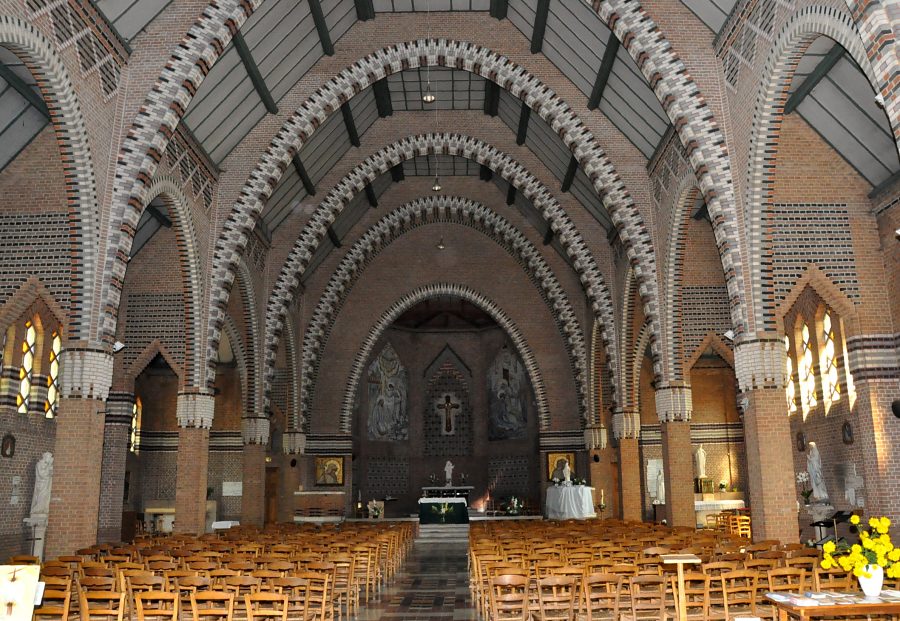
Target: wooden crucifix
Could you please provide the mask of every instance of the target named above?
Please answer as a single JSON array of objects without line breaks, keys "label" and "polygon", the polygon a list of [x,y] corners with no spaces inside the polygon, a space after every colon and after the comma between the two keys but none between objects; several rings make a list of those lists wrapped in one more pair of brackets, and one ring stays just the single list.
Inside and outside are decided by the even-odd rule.
[{"label": "wooden crucifix", "polygon": [[442,420],[442,435],[453,435],[455,432],[455,418],[458,413],[457,411],[461,407],[459,403],[453,403],[451,395],[447,394],[444,398],[444,402],[436,405]]}]

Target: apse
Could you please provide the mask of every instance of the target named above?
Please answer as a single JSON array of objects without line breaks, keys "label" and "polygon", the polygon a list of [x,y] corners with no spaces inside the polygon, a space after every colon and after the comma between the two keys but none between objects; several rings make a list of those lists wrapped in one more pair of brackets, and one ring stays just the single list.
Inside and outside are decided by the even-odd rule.
[{"label": "apse", "polygon": [[353,498],[364,505],[370,500],[385,501],[385,516],[399,517],[417,513],[416,503],[426,486],[444,485],[446,462],[453,463],[453,486],[472,486],[469,496],[472,512],[499,510],[513,497],[539,505],[538,425],[534,391],[526,369],[508,334],[482,309],[457,297],[443,297],[423,301],[405,312],[384,332],[366,363],[354,415]]}]

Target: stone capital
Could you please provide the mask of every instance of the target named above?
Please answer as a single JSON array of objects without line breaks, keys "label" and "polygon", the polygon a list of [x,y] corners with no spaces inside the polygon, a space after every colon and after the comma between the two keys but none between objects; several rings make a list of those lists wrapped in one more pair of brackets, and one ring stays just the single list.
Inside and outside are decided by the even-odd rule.
[{"label": "stone capital", "polygon": [[302,431],[296,430],[289,430],[283,434],[283,450],[285,454],[303,454],[306,446],[306,436]]},{"label": "stone capital", "polygon": [[608,433],[606,427],[602,425],[587,426],[584,431],[585,443],[586,450],[601,449],[606,449],[608,442]]},{"label": "stone capital", "polygon": [[628,438],[638,438],[640,435],[640,415],[638,411],[632,410],[616,409],[613,413],[612,420],[613,432],[615,439]]},{"label": "stone capital", "polygon": [[762,333],[743,337],[735,344],[735,372],[741,392],[759,389],[784,389],[787,383],[786,372],[786,353],[783,336],[773,333]]},{"label": "stone capital", "polygon": [[658,418],[662,423],[677,421],[686,422],[691,420],[692,414],[692,391],[690,386],[685,384],[670,384],[656,389],[655,394],[656,409]]},{"label": "stone capital", "polygon": [[178,426],[184,428],[211,428],[214,416],[215,404],[214,395],[205,393],[180,393],[177,397],[176,415]]},{"label": "stone capital", "polygon": [[67,347],[60,353],[60,378],[61,396],[65,399],[93,399],[103,401],[107,399],[112,382],[113,372],[113,356],[105,351],[98,349]]},{"label": "stone capital", "polygon": [[265,445],[268,443],[270,430],[270,423],[267,417],[263,416],[253,416],[242,418],[242,437],[244,445]]}]

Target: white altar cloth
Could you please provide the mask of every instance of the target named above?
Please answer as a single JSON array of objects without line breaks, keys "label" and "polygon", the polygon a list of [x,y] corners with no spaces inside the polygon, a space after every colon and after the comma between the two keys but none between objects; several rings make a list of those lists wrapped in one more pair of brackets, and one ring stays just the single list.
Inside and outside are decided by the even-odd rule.
[{"label": "white altar cloth", "polygon": [[695,500],[694,506],[696,512],[708,512],[732,510],[745,508],[745,502],[742,500],[709,500],[703,501],[699,500]]},{"label": "white altar cloth", "polygon": [[583,519],[597,517],[594,509],[592,492],[594,488],[587,486],[549,486],[546,493],[546,511],[548,519]]},{"label": "white altar cloth", "polygon": [[466,499],[461,497],[449,497],[445,498],[433,497],[422,497],[424,498],[419,498],[418,503],[421,504],[446,504],[459,503],[466,504]]}]

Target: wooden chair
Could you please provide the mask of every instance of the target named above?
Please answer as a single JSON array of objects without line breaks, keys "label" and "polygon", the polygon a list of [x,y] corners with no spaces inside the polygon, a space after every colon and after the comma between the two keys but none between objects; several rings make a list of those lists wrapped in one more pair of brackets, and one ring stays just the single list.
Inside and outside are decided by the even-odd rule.
[{"label": "wooden chair", "polygon": [[[701,572],[693,571],[686,571],[683,577],[684,585],[684,595],[686,615],[687,620],[707,621],[709,617],[710,595],[710,576]],[[673,594],[677,594],[677,578],[673,576],[670,579],[670,587]]]},{"label": "wooden chair", "polygon": [[331,586],[331,575],[327,573],[323,573],[307,571],[305,572],[300,572],[294,576],[307,581],[307,617],[309,621],[328,621],[333,619],[333,608],[331,604],[332,599]]},{"label": "wooden chair", "polygon": [[134,598],[138,621],[146,621],[149,619],[157,619],[161,621],[178,621],[179,617],[179,603],[178,594],[164,591],[143,591],[136,594]]},{"label": "wooden chair", "polygon": [[826,570],[818,566],[814,569],[813,576],[813,589],[816,591],[849,591],[852,585],[851,576],[853,574],[844,571],[839,567]]},{"label": "wooden chair", "polygon": [[657,576],[633,576],[629,578],[630,604],[630,610],[622,614],[622,618],[630,621],[649,620],[665,620],[669,618],[666,612],[666,584],[664,578]]},{"label": "wooden chair", "polygon": [[283,577],[275,579],[272,583],[273,588],[276,593],[285,594],[288,598],[288,621],[306,621],[308,614],[308,603],[309,583],[306,579],[295,577]]},{"label": "wooden chair", "polygon": [[33,617],[35,621],[45,620],[60,621],[67,621],[69,616],[70,609],[71,589],[71,584],[68,578],[59,578],[52,582],[46,581],[41,605],[33,610]]},{"label": "wooden chair", "polygon": [[586,576],[583,582],[583,598],[587,621],[618,621],[620,601],[619,596],[621,589],[622,577],[616,574],[604,573],[593,573]]},{"label": "wooden chair", "polygon": [[252,594],[244,595],[245,607],[248,621],[255,621],[258,619],[262,621],[288,621],[288,596],[284,594],[268,592],[259,592]]},{"label": "wooden chair", "polygon": [[490,620],[495,621],[527,621],[529,616],[529,580],[526,576],[504,575],[490,579]]},{"label": "wooden chair", "polygon": [[10,557],[8,563],[10,565],[40,565],[41,561],[39,557],[31,555],[16,555]]},{"label": "wooden chair", "polygon": [[81,591],[79,611],[81,621],[122,621],[125,610],[125,600],[126,594],[122,592],[106,591]]},{"label": "wooden chair", "polygon": [[580,581],[573,576],[550,576],[538,580],[536,585],[539,607],[538,618],[542,621],[574,621],[577,610],[576,602],[577,594],[581,587]]},{"label": "wooden chair", "polygon": [[232,621],[234,610],[234,594],[230,592],[218,591],[207,591],[203,592],[195,592],[191,593],[190,598],[192,621]]},{"label": "wooden chair", "polygon": [[750,570],[737,570],[724,573],[720,576],[722,583],[725,618],[730,619],[737,614],[744,616],[756,616],[757,594],[758,587],[757,580],[757,572]]},{"label": "wooden chair", "polygon": [[[770,569],[766,574],[767,587],[769,592],[787,592],[802,593],[806,591],[808,587],[808,575],[805,569],[798,567],[783,567]],[[761,615],[770,616],[775,621],[777,620],[777,609],[767,601],[758,600],[757,605]]]}]

